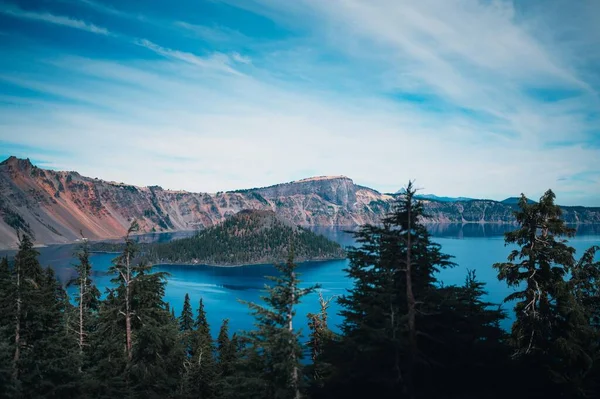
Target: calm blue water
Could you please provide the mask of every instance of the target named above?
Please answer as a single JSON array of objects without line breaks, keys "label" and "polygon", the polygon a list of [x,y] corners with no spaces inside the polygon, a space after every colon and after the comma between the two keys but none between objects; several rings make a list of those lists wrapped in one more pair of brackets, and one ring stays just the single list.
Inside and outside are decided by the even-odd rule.
[{"label": "calm blue water", "polygon": [[[179,314],[186,292],[190,296],[195,309],[202,297],[206,307],[208,320],[215,336],[223,319],[228,317],[232,331],[252,328],[253,319],[249,314],[245,305],[238,301],[260,301],[261,291],[267,281],[263,276],[276,274],[272,265],[257,265],[231,268],[199,266],[159,265],[154,269],[170,273],[165,299]],[[496,279],[496,271],[491,267],[493,263],[505,261],[510,249],[504,246],[503,233],[514,228],[512,226],[490,225],[473,225],[436,225],[429,228],[436,242],[442,245],[443,252],[454,256],[457,267],[441,271],[438,278],[446,285],[463,284],[467,269],[475,269],[479,279],[487,283],[488,300],[499,303],[512,291]],[[348,264],[347,260],[302,263],[299,267],[304,286],[319,284],[325,297],[344,294],[351,285],[343,270]],[[42,265],[54,267],[61,281],[68,281],[73,274],[71,265],[75,262],[72,256],[75,245],[59,245],[39,249]],[[591,245],[600,245],[600,226],[582,226],[570,243],[580,256]],[[105,274],[115,254],[92,254],[95,282],[102,292],[110,284],[110,277]],[[319,311],[317,293],[307,296],[299,307],[293,323],[307,333],[306,313]],[[354,244],[352,235],[339,228],[318,227],[313,229],[345,246]],[[147,235],[140,238],[145,241],[168,240],[193,233],[175,233]],[[330,324],[334,328],[342,321],[338,314],[339,306],[333,301],[330,308]],[[503,327],[509,328],[511,322],[507,320]],[[0,256],[12,253],[4,250]]]}]

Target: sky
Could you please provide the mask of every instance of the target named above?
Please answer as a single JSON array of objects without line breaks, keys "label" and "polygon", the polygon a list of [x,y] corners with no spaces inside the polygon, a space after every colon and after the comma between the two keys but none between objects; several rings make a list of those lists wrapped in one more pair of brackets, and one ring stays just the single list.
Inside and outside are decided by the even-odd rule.
[{"label": "sky", "polygon": [[158,185],[170,189],[209,192],[265,186],[319,175],[343,175],[382,192],[395,192],[412,179],[423,193],[496,199],[521,195],[536,198],[551,187],[562,205],[600,205],[600,1],[590,0],[327,0],[186,0],[104,1],[98,0],[0,1],[0,157],[27,157],[42,168],[77,171],[87,176],[139,185]]}]

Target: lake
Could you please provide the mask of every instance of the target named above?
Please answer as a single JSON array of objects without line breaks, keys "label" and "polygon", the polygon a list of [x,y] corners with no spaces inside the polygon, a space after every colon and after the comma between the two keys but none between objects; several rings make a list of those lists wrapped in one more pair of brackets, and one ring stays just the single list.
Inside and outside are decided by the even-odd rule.
[{"label": "lake", "polygon": [[[215,337],[223,318],[229,318],[231,332],[252,328],[253,320],[242,301],[259,301],[266,281],[264,275],[273,275],[276,271],[272,265],[256,265],[230,268],[205,266],[157,265],[155,270],[169,273],[165,299],[179,315],[185,294],[189,294],[195,310],[201,297],[204,301],[208,320]],[[491,267],[493,263],[505,261],[511,249],[504,246],[503,232],[513,230],[514,225],[471,224],[467,225],[430,225],[429,229],[435,241],[442,245],[442,251],[453,256],[456,267],[441,271],[438,277],[445,285],[463,284],[467,269],[475,270],[479,279],[487,283],[488,300],[499,303],[512,291],[496,279],[496,271]],[[306,262],[299,265],[303,286],[319,284],[325,297],[344,294],[352,283],[342,270],[348,266],[348,260]],[[72,256],[75,245],[56,245],[37,249],[40,253],[40,260],[43,265],[54,267],[61,282],[68,281],[73,274],[71,265],[76,262]],[[578,226],[577,235],[569,242],[577,251],[577,258],[591,245],[600,245],[600,226],[592,225]],[[94,281],[102,292],[112,283],[106,273],[115,254],[96,254],[91,255]],[[306,313],[319,311],[317,293],[307,296],[299,306],[294,322],[296,327],[307,333]],[[314,231],[332,239],[344,246],[353,245],[353,237],[342,228],[314,227]],[[164,241],[187,236],[194,232],[156,233],[137,237],[142,241]],[[329,313],[330,326],[335,330],[341,319],[337,314],[340,309],[337,303],[332,302]],[[14,254],[14,251],[0,251],[0,256]],[[509,328],[512,321],[507,320],[502,327]]]}]

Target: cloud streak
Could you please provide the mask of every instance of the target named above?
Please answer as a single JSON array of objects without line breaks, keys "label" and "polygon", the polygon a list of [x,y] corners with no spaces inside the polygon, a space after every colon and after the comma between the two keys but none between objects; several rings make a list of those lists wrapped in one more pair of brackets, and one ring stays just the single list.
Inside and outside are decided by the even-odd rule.
[{"label": "cloud streak", "polygon": [[[306,177],[307,170],[314,174],[349,175],[357,182],[384,191],[395,191],[411,178],[417,178],[420,186],[439,195],[501,198],[525,192],[534,198],[550,187],[557,191],[560,203],[600,205],[599,175],[595,171],[600,148],[597,128],[600,117],[597,92],[600,80],[589,61],[576,58],[569,48],[576,42],[578,48],[593,48],[592,27],[579,26],[577,40],[562,41],[544,27],[559,16],[515,7],[512,2],[448,1],[336,1],[299,0],[293,3],[273,0],[224,0],[240,12],[259,14],[285,29],[285,35],[266,38],[265,27],[250,27],[218,21],[209,26],[197,21],[185,22],[181,15],[164,15],[163,30],[148,31],[139,18],[133,18],[127,34],[119,33],[117,20],[131,15],[116,9],[105,10],[86,2],[93,9],[113,17],[109,26],[116,46],[130,46],[128,57],[115,60],[110,49],[102,56],[80,56],[77,52],[48,55],[43,48],[30,48],[31,58],[20,70],[0,69],[0,80],[17,91],[0,97],[1,140],[23,146],[64,150],[63,155],[52,155],[54,168],[75,169],[87,175],[142,185],[158,184],[175,189],[213,191],[265,185]],[[18,90],[34,91],[41,96],[20,95]],[[264,32],[253,37],[253,28]]]},{"label": "cloud streak", "polygon": [[7,15],[18,18],[44,22],[52,24],[76,29],[106,36],[111,35],[111,33],[108,29],[77,19],[71,18],[66,16],[58,15],[46,12],[35,12],[27,11],[17,8],[0,9],[1,12]]}]

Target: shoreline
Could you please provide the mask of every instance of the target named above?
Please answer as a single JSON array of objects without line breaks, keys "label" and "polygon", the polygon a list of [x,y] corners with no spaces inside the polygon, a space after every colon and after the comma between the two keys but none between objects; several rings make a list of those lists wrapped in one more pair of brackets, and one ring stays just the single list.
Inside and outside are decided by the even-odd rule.
[{"label": "shoreline", "polygon": [[[271,266],[282,262],[273,261],[275,262],[259,262],[239,264],[219,264],[197,263],[171,262],[167,263],[161,262],[151,265],[154,266],[194,266],[192,267],[199,266],[213,267],[224,268],[233,268],[249,266]],[[314,262],[320,262],[335,261],[344,260],[348,257],[342,257],[338,258],[316,259],[309,259],[298,261],[293,262],[298,265],[303,263]]]},{"label": "shoreline", "polygon": [[[424,226],[443,226],[454,225],[458,226],[477,225],[483,226],[487,225],[500,226],[514,226],[517,222],[483,221],[472,222],[425,222]],[[189,233],[199,231],[195,230],[183,229],[185,230],[170,230],[158,232],[136,232],[131,236],[141,236],[180,233]],[[76,245],[81,243],[81,238],[67,242],[34,243],[34,248],[44,248],[65,245]],[[307,228],[313,227],[318,228],[322,227],[329,228],[346,228],[343,230],[355,230],[360,229],[361,225],[300,225],[300,227]],[[123,240],[123,236],[113,236],[109,237],[101,238],[87,241],[90,243],[107,242]],[[594,226],[598,226],[598,223],[578,222],[576,223],[566,223],[567,226],[577,227]],[[10,251],[18,249],[18,245],[10,246],[3,246],[0,242],[0,251]]]}]

